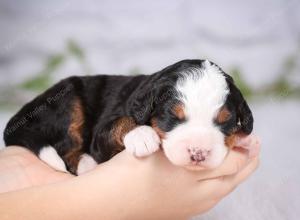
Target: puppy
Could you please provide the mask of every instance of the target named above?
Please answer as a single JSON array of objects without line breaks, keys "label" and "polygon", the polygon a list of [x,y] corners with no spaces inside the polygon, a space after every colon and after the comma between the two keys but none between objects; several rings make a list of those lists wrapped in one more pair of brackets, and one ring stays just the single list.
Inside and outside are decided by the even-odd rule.
[{"label": "puppy", "polygon": [[241,93],[234,83],[233,79],[215,64],[206,60],[183,60],[151,75],[125,76],[115,76],[103,75],[67,78],[55,85],[26,105],[10,120],[4,132],[4,138],[6,145],[18,145],[26,147],[35,153],[41,159],[57,170],[66,171],[79,175],[93,168],[99,163],[105,162],[124,149],[137,157],[145,157],[162,148],[166,156],[173,164],[184,167],[209,169],[214,168],[221,164],[228,152],[228,148],[234,146],[236,136],[251,134],[253,127],[253,119],[251,111]]}]

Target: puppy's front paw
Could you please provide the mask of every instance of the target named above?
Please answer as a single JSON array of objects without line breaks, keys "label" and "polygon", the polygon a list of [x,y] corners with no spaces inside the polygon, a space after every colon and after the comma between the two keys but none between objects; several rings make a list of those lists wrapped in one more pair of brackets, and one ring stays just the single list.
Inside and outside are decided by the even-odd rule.
[{"label": "puppy's front paw", "polygon": [[159,149],[160,141],[160,139],[158,135],[151,126],[140,126],[135,128],[125,135],[123,142],[127,151],[136,156],[139,157],[147,156],[151,154]]}]

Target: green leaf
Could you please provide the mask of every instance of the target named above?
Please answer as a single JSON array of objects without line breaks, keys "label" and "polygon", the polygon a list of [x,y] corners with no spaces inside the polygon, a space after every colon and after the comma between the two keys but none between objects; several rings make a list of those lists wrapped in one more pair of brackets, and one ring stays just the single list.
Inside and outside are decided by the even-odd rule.
[{"label": "green leaf", "polygon": [[236,67],[231,70],[231,74],[230,74],[234,79],[236,86],[241,90],[242,94],[246,97],[252,97],[253,95],[253,91],[252,89],[245,80],[242,76],[240,69]]},{"label": "green leaf", "polygon": [[80,61],[84,60],[85,56],[83,51],[80,47],[75,41],[71,40],[69,40],[67,44],[67,47],[69,52],[80,60],[82,60]]},{"label": "green leaf", "polygon": [[27,80],[19,86],[20,88],[28,90],[39,91],[43,91],[48,88],[51,84],[52,80],[51,79],[51,75],[62,65],[65,60],[65,56],[62,54],[57,54],[50,57],[49,58],[46,62],[44,69],[34,77],[30,79]]},{"label": "green leaf", "polygon": [[50,74],[55,71],[58,67],[62,65],[65,60],[65,56],[62,54],[58,54],[51,56],[48,60],[46,64],[45,68],[42,72],[46,74]]},{"label": "green leaf", "polygon": [[43,91],[49,87],[51,83],[50,75],[48,74],[43,74],[35,77],[26,81],[19,86],[23,89],[37,91]]},{"label": "green leaf", "polygon": [[140,75],[141,74],[141,70],[137,67],[132,68],[129,72],[129,75],[136,76],[136,75]]}]

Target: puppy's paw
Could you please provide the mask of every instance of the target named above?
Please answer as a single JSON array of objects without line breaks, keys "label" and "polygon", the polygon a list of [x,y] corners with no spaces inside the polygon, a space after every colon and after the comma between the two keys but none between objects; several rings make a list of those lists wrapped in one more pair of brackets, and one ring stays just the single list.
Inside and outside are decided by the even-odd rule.
[{"label": "puppy's paw", "polygon": [[158,135],[151,126],[140,126],[135,128],[125,135],[124,139],[124,143],[126,150],[127,151],[134,155],[138,157],[142,157],[147,156],[153,153],[159,149],[160,141],[160,139]]},{"label": "puppy's paw", "polygon": [[88,172],[93,169],[97,166],[97,162],[89,155],[88,154],[84,154],[82,155],[81,156],[78,164],[77,171],[77,175],[81,175],[87,172]]}]

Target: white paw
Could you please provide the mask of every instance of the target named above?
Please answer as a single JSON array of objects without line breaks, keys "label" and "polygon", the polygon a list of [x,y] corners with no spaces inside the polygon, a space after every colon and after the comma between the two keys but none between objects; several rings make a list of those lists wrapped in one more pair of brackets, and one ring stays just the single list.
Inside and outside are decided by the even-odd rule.
[{"label": "white paw", "polygon": [[77,169],[77,175],[81,175],[93,169],[97,166],[97,162],[89,155],[88,154],[85,154],[81,155],[80,161],[79,161]]},{"label": "white paw", "polygon": [[142,157],[147,156],[151,154],[159,149],[160,141],[160,139],[158,135],[151,126],[139,126],[134,129],[125,135],[124,140],[125,150],[138,157]]},{"label": "white paw", "polygon": [[66,173],[68,172],[66,168],[66,166],[64,162],[60,156],[59,156],[57,152],[54,148],[50,146],[45,146],[47,147],[42,148],[39,153],[39,158],[46,163],[56,170],[59,171],[66,172]]}]

